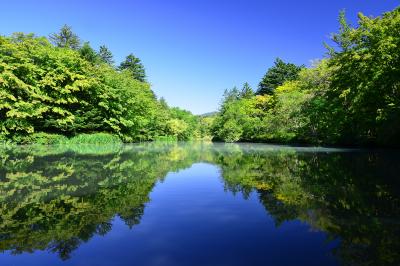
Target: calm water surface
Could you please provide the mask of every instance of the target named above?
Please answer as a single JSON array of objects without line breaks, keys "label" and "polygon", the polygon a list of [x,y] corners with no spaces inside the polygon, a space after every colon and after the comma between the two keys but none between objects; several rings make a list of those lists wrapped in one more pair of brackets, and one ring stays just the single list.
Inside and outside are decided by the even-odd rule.
[{"label": "calm water surface", "polygon": [[79,146],[59,147],[28,146],[0,149],[0,266],[37,265],[174,265],[386,265],[400,265],[400,239],[400,153],[395,151],[378,151],[291,147],[254,144],[226,144],[184,143],[166,144],[149,143],[123,146]]}]

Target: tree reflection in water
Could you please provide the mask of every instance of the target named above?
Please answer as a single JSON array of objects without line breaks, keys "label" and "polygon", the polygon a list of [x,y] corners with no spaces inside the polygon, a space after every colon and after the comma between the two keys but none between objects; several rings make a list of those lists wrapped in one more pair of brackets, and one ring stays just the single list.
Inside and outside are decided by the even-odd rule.
[{"label": "tree reflection in water", "polygon": [[257,192],[261,202],[278,227],[285,221],[300,220],[310,224],[314,229],[326,232],[331,240],[340,238],[340,245],[332,252],[345,264],[368,265],[389,265],[399,263],[400,242],[398,238],[400,217],[399,184],[400,161],[398,153],[389,151],[364,151],[285,147],[266,145],[240,144],[180,143],[171,144],[148,143],[135,145],[94,147],[90,146],[46,147],[36,146],[14,147],[2,147],[0,153],[0,250],[17,254],[39,250],[47,250],[57,253],[62,260],[68,259],[73,251],[96,235],[104,235],[112,230],[112,221],[117,215],[130,229],[139,223],[149,200],[149,195],[156,183],[164,178],[169,172],[187,168],[197,162],[207,162],[220,168],[225,188],[232,193],[241,193],[246,197],[252,192]]}]

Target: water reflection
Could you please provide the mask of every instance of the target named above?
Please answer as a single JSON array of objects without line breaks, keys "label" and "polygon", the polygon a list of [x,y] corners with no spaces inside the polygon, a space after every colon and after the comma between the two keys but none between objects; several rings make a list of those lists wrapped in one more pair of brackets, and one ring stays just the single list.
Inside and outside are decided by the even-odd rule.
[{"label": "water reflection", "polygon": [[149,195],[158,181],[162,181],[168,173],[188,168],[195,163],[202,162],[213,164],[219,168],[223,183],[227,193],[242,194],[245,198],[255,191],[267,213],[272,217],[276,226],[280,227],[285,221],[300,220],[312,226],[313,230],[326,232],[329,240],[340,239],[340,245],[331,251],[343,264],[368,265],[397,265],[400,261],[399,254],[400,188],[398,176],[400,169],[398,152],[281,147],[283,146],[192,143],[166,144],[148,143],[138,145],[97,147],[91,146],[48,147],[32,146],[12,148],[2,147],[0,153],[0,250],[17,254],[46,250],[56,253],[63,260],[69,259],[73,251],[96,235],[105,235],[112,230],[114,217],[121,220],[131,229],[140,222],[146,206],[150,201]]}]

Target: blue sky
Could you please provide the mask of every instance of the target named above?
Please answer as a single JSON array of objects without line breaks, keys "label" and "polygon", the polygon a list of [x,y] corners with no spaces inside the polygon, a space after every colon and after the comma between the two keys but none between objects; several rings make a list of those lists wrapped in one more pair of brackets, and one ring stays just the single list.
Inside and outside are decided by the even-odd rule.
[{"label": "blue sky", "polygon": [[328,1],[306,0],[166,0],[115,0],[111,1],[45,0],[13,0],[3,2],[1,6],[0,25],[0,34],[7,35],[17,31],[45,35],[55,32],[64,24],[70,25],[79,36],[97,49],[101,44],[107,45],[113,53],[118,63],[129,53],[133,53],[142,60],[146,68],[148,79],[158,97],[163,96],[171,106],[178,106],[199,114],[217,110],[223,91],[234,86],[240,86],[246,81],[255,88],[265,72],[272,65],[275,58],[279,57],[286,61],[309,65],[310,60],[324,57],[325,51],[323,41],[329,41],[330,34],[338,30],[337,16],[341,9],[346,9],[348,20],[355,25],[357,12],[375,16],[399,6],[399,0],[342,0]]}]

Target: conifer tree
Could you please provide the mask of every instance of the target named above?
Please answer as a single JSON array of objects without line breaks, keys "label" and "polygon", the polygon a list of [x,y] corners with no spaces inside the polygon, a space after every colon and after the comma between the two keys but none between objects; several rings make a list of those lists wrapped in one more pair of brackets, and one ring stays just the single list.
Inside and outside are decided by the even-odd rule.
[{"label": "conifer tree", "polygon": [[102,62],[106,63],[113,66],[114,62],[113,56],[111,52],[105,45],[101,45],[100,48],[98,55]]},{"label": "conifer tree", "polygon": [[65,48],[70,48],[76,50],[80,49],[80,39],[76,34],[72,32],[72,28],[68,25],[64,25],[60,30],[58,33],[54,33],[49,36],[49,38],[53,43],[55,46]]},{"label": "conifer tree", "polygon": [[140,59],[136,57],[132,54],[129,54],[124,61],[120,64],[119,69],[122,70],[128,70],[132,72],[133,78],[139,81],[144,82],[146,81],[146,76],[144,67]]}]

